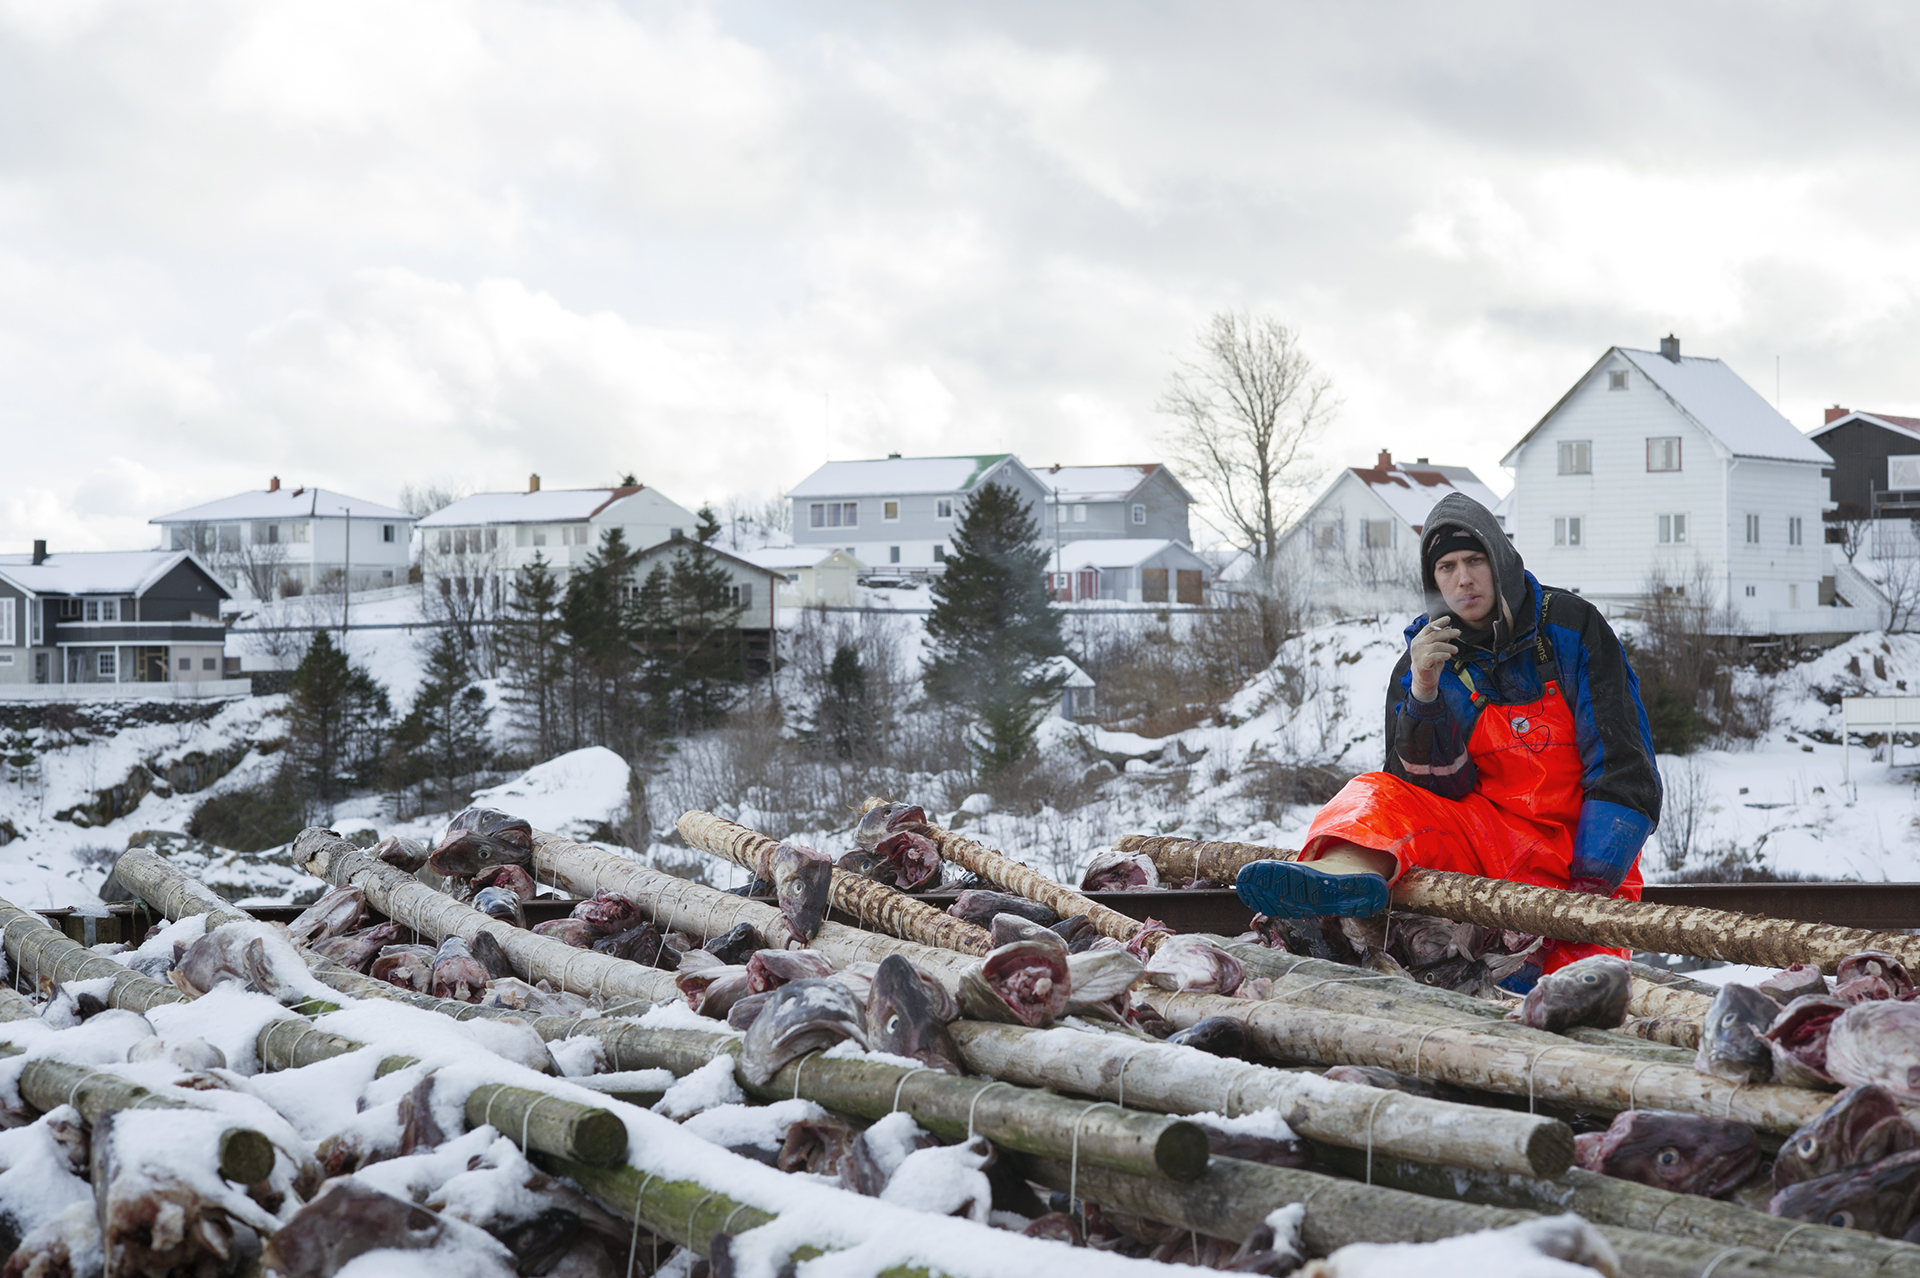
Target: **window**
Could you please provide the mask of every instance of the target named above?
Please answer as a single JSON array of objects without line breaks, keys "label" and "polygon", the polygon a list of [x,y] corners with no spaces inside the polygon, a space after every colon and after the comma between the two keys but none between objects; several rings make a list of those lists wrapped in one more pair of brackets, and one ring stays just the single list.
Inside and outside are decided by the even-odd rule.
[{"label": "window", "polygon": [[897,546],[889,546],[889,563],[897,564],[901,562],[901,547]]},{"label": "window", "polygon": [[799,572],[787,573],[785,579],[788,585],[793,586],[797,586],[799,582]]},{"label": "window", "polygon": [[294,543],[307,543],[310,539],[310,521],[297,521],[288,525],[288,540]]},{"label": "window", "polygon": [[1067,506],[1056,503],[1055,508],[1056,523],[1062,524],[1067,523],[1070,517],[1069,510]]},{"label": "window", "polygon": [[1313,529],[1314,547],[1318,550],[1331,550],[1338,549],[1341,543],[1342,524],[1338,521],[1327,521],[1315,525]]},{"label": "window", "polygon": [[0,646],[14,646],[16,642],[16,601],[11,598],[0,598]]},{"label": "window", "polygon": [[953,515],[953,504],[951,499],[937,499],[935,503],[935,515],[937,519],[951,519]]},{"label": "window", "polygon": [[1747,544],[1756,545],[1760,543],[1760,528],[1761,516],[1755,513],[1748,513],[1745,517],[1745,540]]},{"label": "window", "polygon": [[669,530],[671,540],[677,541],[683,539],[683,528],[675,527]]},{"label": "window", "polygon": [[183,672],[190,672],[192,669],[192,659],[189,657],[181,657],[179,660],[179,669]]},{"label": "window", "polygon": [[27,602],[28,613],[30,618],[30,643],[37,646],[43,643],[44,626],[43,615],[43,604],[36,600]]},{"label": "window", "polygon": [[1559,546],[1577,547],[1582,545],[1583,517],[1555,517],[1554,524],[1554,545]]},{"label": "window", "polygon": [[1558,445],[1558,473],[1563,475],[1572,474],[1591,474],[1591,442],[1583,439],[1578,441],[1561,441]]},{"label": "window", "polygon": [[213,672],[217,671],[218,665],[218,659],[213,657],[206,657],[202,659],[202,670],[206,672]]},{"label": "window", "polygon": [[112,651],[102,651],[97,654],[96,663],[97,675],[102,678],[115,678],[117,669],[116,653]]},{"label": "window", "polygon": [[280,528],[278,524],[257,522],[252,525],[252,542],[256,545],[278,544],[280,540]]},{"label": "window", "polygon": [[883,522],[897,522],[900,517],[900,504],[898,500],[889,500],[882,503]]},{"label": "window", "polygon": [[1687,516],[1683,514],[1660,514],[1658,518],[1658,540],[1660,544],[1687,544]]},{"label": "window", "polygon": [[85,620],[90,622],[99,621],[101,617],[101,600],[86,600],[85,605]]},{"label": "window", "polygon": [[82,618],[82,601],[76,598],[64,598],[59,601],[59,620],[78,620]]},{"label": "window", "polygon": [[1799,546],[1803,544],[1803,524],[1802,517],[1793,516],[1788,518],[1788,545],[1793,546]]},{"label": "window", "polygon": [[1087,506],[1083,503],[1077,503],[1072,507],[1073,515],[1073,522],[1078,523],[1084,523],[1087,519]]},{"label": "window", "polygon": [[382,539],[383,543],[393,543],[395,540],[395,525],[391,524],[382,524]]},{"label": "window", "polygon": [[1756,587],[1750,584],[1745,587],[1745,596],[1751,598],[1756,597]]},{"label": "window", "polygon": [[1608,370],[1608,391],[1623,391],[1628,389],[1628,372],[1623,369]]},{"label": "window", "polygon": [[1363,545],[1370,549],[1390,548],[1394,543],[1394,528],[1392,520],[1363,520]]},{"label": "window", "polygon": [[1676,472],[1682,470],[1681,437],[1649,437],[1646,442],[1647,454],[1647,472]]},{"label": "window", "polygon": [[810,526],[815,528],[826,527],[850,527],[857,526],[857,503],[852,502],[842,503],[812,503],[810,509]]},{"label": "window", "polygon": [[1144,525],[1146,521],[1146,506],[1142,503],[1134,503],[1131,507],[1131,522],[1135,525]]},{"label": "window", "polygon": [[217,544],[219,552],[228,553],[234,553],[239,551],[240,545],[240,526],[237,524],[219,525],[217,532]]},{"label": "window", "polygon": [[728,596],[731,605],[738,608],[746,608],[752,605],[752,587],[751,583],[734,584],[728,588]]},{"label": "window", "polygon": [[1799,585],[1790,583],[1788,586],[1788,602],[1789,610],[1797,610],[1799,606]]},{"label": "window", "polygon": [[934,563],[942,563],[946,562],[946,549],[944,544],[936,543],[933,548],[932,556]]}]

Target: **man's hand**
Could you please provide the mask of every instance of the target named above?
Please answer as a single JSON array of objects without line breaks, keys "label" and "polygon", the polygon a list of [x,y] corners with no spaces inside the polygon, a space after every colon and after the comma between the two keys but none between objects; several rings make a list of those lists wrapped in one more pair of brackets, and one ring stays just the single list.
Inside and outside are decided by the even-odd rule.
[{"label": "man's hand", "polygon": [[1443,616],[1434,619],[1415,636],[1410,646],[1412,696],[1423,703],[1432,702],[1438,694],[1439,673],[1458,650],[1453,641],[1459,637],[1460,631],[1451,625],[1452,617]]}]

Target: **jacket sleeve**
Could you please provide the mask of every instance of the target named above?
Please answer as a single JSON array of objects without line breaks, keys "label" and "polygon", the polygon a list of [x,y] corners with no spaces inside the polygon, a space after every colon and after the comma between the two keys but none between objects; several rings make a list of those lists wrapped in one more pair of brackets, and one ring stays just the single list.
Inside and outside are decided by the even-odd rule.
[{"label": "jacket sleeve", "polygon": [[1615,634],[1597,609],[1581,600],[1579,616],[1566,618],[1579,626],[1551,625],[1556,653],[1572,686],[1578,745],[1582,762],[1584,798],[1574,841],[1570,877],[1572,889],[1609,895],[1618,890],[1660,817],[1662,791],[1649,725],[1640,696],[1638,681]]},{"label": "jacket sleeve", "polygon": [[1388,685],[1386,712],[1386,771],[1443,798],[1461,799],[1477,785],[1477,771],[1467,747],[1472,723],[1457,713],[1451,701],[1449,684],[1459,684],[1443,673],[1439,695],[1429,704],[1414,699],[1410,690],[1410,655],[1403,654]]}]

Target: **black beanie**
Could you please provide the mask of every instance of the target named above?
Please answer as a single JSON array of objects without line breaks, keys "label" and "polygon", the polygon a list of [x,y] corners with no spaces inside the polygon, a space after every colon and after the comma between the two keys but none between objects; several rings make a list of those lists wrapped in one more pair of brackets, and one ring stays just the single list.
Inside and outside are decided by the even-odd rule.
[{"label": "black beanie", "polygon": [[1486,556],[1487,549],[1484,543],[1465,528],[1451,524],[1439,531],[1423,550],[1422,561],[1423,573],[1429,582],[1433,581],[1434,568],[1439,560],[1449,554],[1463,550],[1471,550]]}]

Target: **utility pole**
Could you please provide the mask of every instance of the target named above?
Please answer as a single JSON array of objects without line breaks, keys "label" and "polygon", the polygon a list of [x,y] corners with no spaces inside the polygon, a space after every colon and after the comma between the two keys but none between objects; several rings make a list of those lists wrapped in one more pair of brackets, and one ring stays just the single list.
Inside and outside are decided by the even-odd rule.
[{"label": "utility pole", "polygon": [[341,636],[343,651],[345,646],[349,620],[351,596],[351,507],[345,507],[345,539],[343,587],[343,602]]}]

